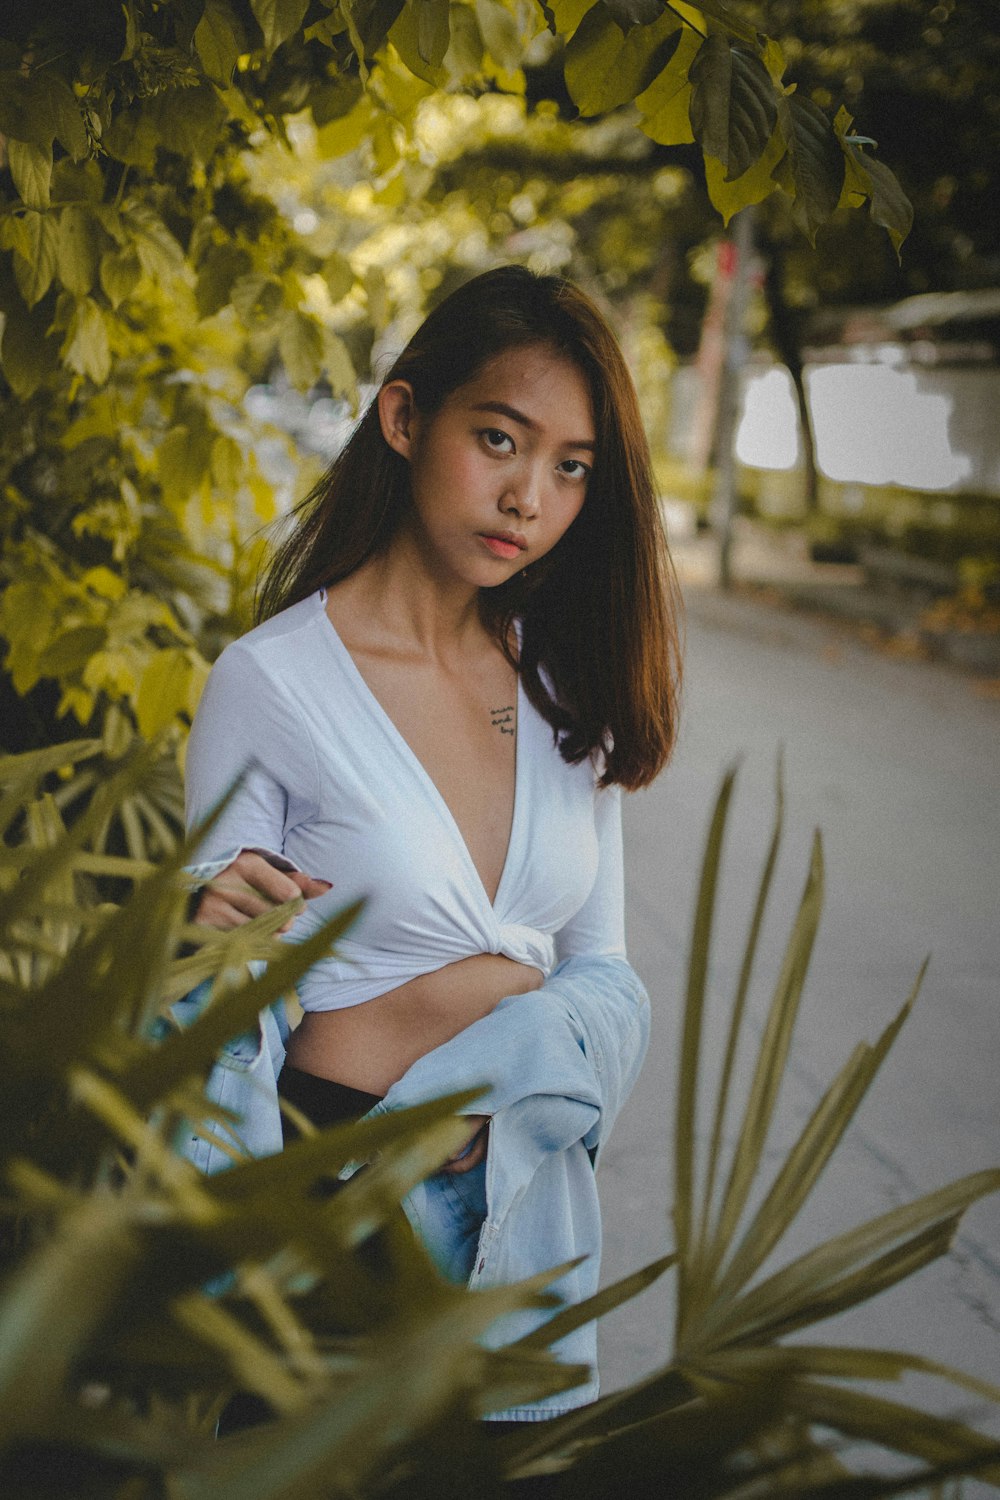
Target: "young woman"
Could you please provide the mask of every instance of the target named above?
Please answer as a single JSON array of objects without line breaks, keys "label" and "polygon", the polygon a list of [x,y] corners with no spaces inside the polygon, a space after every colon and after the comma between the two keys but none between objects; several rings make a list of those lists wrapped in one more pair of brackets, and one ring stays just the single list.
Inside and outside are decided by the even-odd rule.
[{"label": "young woman", "polygon": [[[508,266],[473,279],[437,306],[398,358],[347,446],[301,509],[295,529],[277,552],[262,593],[259,625],[219,657],[196,717],[187,758],[189,823],[199,821],[243,770],[242,784],[200,852],[211,874],[196,919],[222,928],[240,923],[299,893],[309,899],[291,934],[304,937],[349,898],[367,898],[357,926],[299,984],[304,1019],[291,1035],[277,1090],[320,1125],[484,1081],[493,1090],[469,1121],[469,1139],[411,1215],[447,1275],[496,1279],[563,1262],[594,1214],[591,1159],[642,1058],[645,996],[625,959],[619,790],[646,786],[666,762],[675,736],[679,664],[672,578],[634,389],[615,338],[594,304],[569,282]],[[513,1414],[534,1420],[590,1398],[586,1388]],[[542,1228],[542,1197],[563,1204],[562,1230]],[[584,1295],[596,1276],[596,1255],[583,1280],[565,1279],[564,1296]]]}]

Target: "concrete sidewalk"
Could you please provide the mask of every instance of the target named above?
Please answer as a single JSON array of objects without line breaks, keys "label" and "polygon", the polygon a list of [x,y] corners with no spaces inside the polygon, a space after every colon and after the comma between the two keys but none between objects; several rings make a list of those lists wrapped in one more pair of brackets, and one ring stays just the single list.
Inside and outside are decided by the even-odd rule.
[{"label": "concrete sidewalk", "polygon": [[[936,604],[931,590],[885,576],[877,577],[860,565],[817,562],[810,557],[808,539],[801,530],[779,530],[740,516],[735,523],[731,557],[732,593],[755,595],[771,607],[819,615],[841,624],[863,642],[894,655],[942,661],[984,678],[1000,677],[1000,611],[992,610],[989,617],[976,618],[951,605]],[[712,533],[695,531],[682,509],[668,509],[667,522],[671,548],[680,581],[686,593],[713,593],[718,587],[718,540]]]},{"label": "concrete sidewalk", "polygon": [[[822,1180],[768,1270],[836,1233],[1000,1160],[1000,1074],[997,1037],[997,993],[1000,974],[1000,760],[996,753],[1000,706],[992,681],[893,649],[873,649],[856,623],[769,602],[763,589],[720,592],[692,582],[688,569],[686,674],[680,741],[674,763],[652,787],[625,800],[626,886],[630,957],[650,988],[655,1021],[649,1061],[598,1172],[606,1227],[605,1279],[612,1280],[672,1248],[672,1143],[680,1015],[695,889],[709,814],[725,767],[741,762],[727,837],[710,979],[710,1018],[703,1058],[707,1080],[721,1055],[720,1023],[741,962],[743,939],[773,816],[776,754],[783,747],[786,797],[785,839],[749,1002],[749,1040],[759,1034],[810,854],[814,823],[823,828],[827,880],[824,911],[773,1135],[768,1141],[765,1181],[797,1134],[822,1091],[860,1039],[872,1042],[897,1012],[926,953],[934,955],[918,1003]],[[913,1350],[995,1382],[1000,1363],[1000,1193],[968,1212],[950,1253],[907,1283],[801,1336],[807,1340]],[[609,1391],[658,1367],[670,1351],[674,1284],[669,1271],[658,1285],[604,1320],[602,1367]],[[997,1411],[927,1377],[912,1377],[881,1392],[996,1429]],[[747,1087],[749,1057],[742,1055],[736,1092]],[[992,1491],[967,1483],[968,1499]],[[771,576],[769,587],[784,602],[784,587]]]}]

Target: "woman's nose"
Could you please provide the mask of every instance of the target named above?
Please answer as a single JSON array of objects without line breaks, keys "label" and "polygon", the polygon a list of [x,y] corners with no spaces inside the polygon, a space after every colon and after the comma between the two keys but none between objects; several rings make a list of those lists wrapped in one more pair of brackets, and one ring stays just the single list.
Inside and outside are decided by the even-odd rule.
[{"label": "woman's nose", "polygon": [[517,476],[510,479],[501,501],[501,509],[506,513],[516,514],[523,518],[533,517],[539,512],[541,497],[541,477],[530,467]]}]

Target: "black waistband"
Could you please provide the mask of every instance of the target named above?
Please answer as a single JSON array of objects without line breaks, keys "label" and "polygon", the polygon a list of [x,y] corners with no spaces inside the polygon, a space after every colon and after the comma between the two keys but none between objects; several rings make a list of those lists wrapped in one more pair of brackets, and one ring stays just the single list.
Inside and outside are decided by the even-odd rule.
[{"label": "black waistband", "polygon": [[[380,1101],[381,1096],[357,1089],[305,1072],[285,1063],[278,1077],[277,1084],[279,1095],[299,1110],[318,1128],[356,1121]],[[300,1134],[283,1114],[282,1123],[285,1145]]]}]

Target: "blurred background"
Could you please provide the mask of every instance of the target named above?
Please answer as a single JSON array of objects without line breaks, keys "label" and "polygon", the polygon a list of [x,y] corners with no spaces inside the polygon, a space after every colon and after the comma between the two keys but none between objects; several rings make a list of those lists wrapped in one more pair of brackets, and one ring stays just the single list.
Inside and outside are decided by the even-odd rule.
[{"label": "blurred background", "polygon": [[[1000,29],[994,0],[777,0],[732,11],[779,40],[796,93],[828,112],[843,108],[912,201],[915,221],[901,248],[867,210],[841,205],[815,230],[782,191],[728,213],[725,188],[696,145],[658,145],[634,103],[584,116],[566,86],[564,45],[526,0],[452,5],[442,52],[403,10],[375,60],[335,72],[316,52],[341,46],[347,23],[319,4],[271,7],[294,18],[275,46],[248,48],[239,5],[213,0],[179,52],[154,32],[171,7],[74,4],[37,6],[43,48],[68,16],[80,23],[75,105],[45,181],[19,132],[31,102],[6,39],[1,244],[0,603],[0,746],[11,753],[86,736],[100,739],[103,759],[53,778],[55,804],[71,819],[137,739],[163,738],[159,775],[103,831],[108,850],[153,859],[173,846],[181,823],[183,744],[211,659],[252,621],[253,591],[271,527],[305,495],[343,442],[383,368],[435,301],[468,277],[505,260],[574,277],[603,304],[621,335],[641,394],[667,529],[687,604],[688,661],[684,727],[674,768],[628,806],[630,937],[659,1019],[650,1065],[604,1170],[610,1275],[670,1246],[670,1156],[680,990],[701,844],[718,777],[742,756],[712,982],[720,994],[732,983],[772,812],[777,749],[785,747],[787,865],[760,960],[765,991],[774,976],[818,820],[827,840],[828,902],[792,1063],[785,1143],[845,1054],[897,1011],[927,950],[935,956],[919,1003],[798,1244],[997,1161],[1000,1096],[996,1023],[1000,872]],[[995,1379],[1000,1363],[1000,1219],[988,1203],[977,1208],[922,1298],[868,1303],[843,1336],[922,1349]],[[608,1321],[605,1368],[613,1385],[655,1365],[669,1336],[669,1292],[650,1292]],[[556,31],[569,34],[587,6],[553,0]],[[27,23],[16,6],[0,18],[11,35]]]}]

